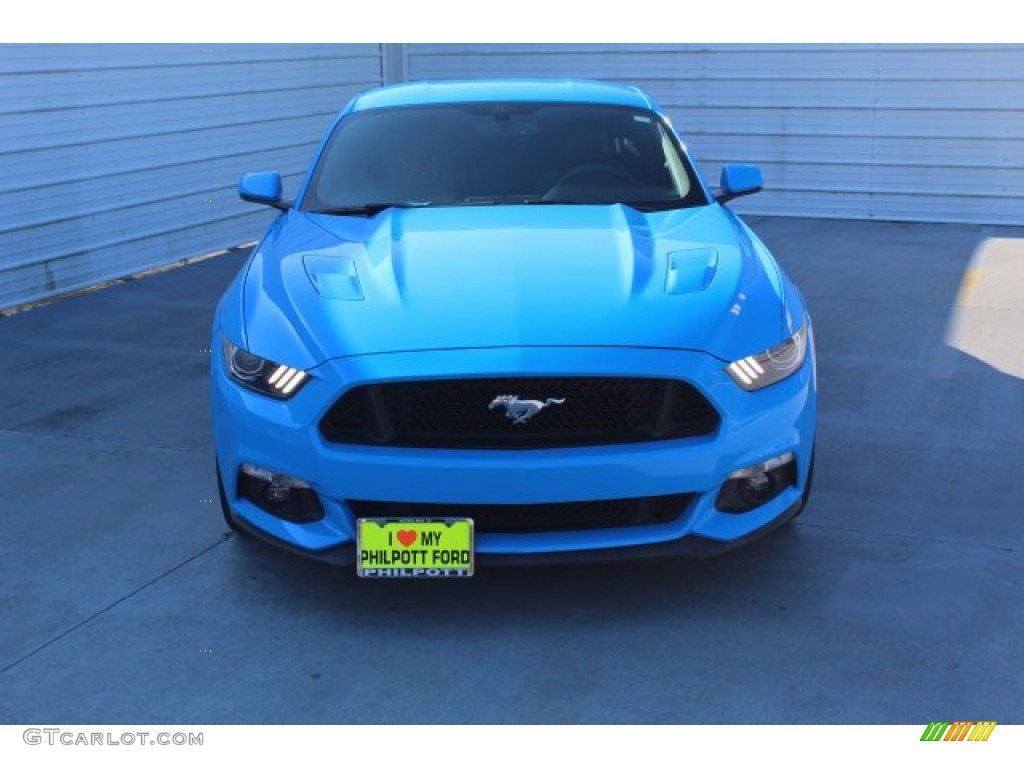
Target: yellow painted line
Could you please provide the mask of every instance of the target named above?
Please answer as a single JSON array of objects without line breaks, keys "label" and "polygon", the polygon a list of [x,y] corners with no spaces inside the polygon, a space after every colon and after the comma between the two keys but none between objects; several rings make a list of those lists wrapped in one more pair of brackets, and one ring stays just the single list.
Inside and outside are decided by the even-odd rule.
[{"label": "yellow painted line", "polygon": [[[93,285],[58,294],[42,299],[8,307],[0,310],[0,317],[8,317],[23,312],[43,307],[61,300],[91,293],[127,282],[147,277],[228,254],[231,249],[222,249],[192,257],[188,257],[127,275],[97,283]],[[253,241],[232,247],[238,249],[255,246],[259,241]]]},{"label": "yellow painted line", "polygon": [[965,307],[970,306],[978,285],[982,271],[980,267],[968,267],[965,271],[960,284],[954,305],[958,307]]}]

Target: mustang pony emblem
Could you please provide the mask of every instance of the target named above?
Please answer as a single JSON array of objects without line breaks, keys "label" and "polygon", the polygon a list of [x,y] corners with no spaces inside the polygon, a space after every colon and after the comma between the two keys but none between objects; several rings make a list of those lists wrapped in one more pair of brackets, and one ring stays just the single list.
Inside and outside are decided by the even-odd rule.
[{"label": "mustang pony emblem", "polygon": [[534,400],[519,400],[519,395],[499,395],[489,404],[489,411],[499,406],[504,406],[506,410],[506,417],[516,424],[525,423],[545,407],[552,405],[559,405],[565,402],[565,398],[548,398],[544,401]]}]

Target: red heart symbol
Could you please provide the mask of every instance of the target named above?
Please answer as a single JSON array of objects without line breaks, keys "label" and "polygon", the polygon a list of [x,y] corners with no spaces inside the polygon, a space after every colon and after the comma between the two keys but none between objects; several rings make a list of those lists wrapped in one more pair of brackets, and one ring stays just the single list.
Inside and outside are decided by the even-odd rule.
[{"label": "red heart symbol", "polygon": [[411,546],[417,540],[417,533],[413,530],[401,530],[397,532],[397,537],[400,543],[405,547]]}]

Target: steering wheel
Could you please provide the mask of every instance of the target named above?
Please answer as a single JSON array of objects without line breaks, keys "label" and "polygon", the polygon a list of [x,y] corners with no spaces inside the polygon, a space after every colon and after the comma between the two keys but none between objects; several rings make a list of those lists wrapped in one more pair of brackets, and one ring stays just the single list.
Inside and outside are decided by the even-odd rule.
[{"label": "steering wheel", "polygon": [[552,190],[563,185],[568,185],[575,178],[589,174],[613,177],[633,185],[641,184],[633,175],[623,169],[617,167],[599,164],[584,164],[573,168],[564,173],[552,186]]}]

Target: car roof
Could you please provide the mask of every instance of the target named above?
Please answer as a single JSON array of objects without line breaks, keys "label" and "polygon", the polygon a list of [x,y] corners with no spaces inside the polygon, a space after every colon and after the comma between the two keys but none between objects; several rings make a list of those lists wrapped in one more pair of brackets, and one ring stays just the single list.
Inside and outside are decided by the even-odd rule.
[{"label": "car roof", "polygon": [[451,103],[509,101],[538,102],[560,102],[621,105],[637,108],[655,109],[655,105],[637,88],[584,79],[531,78],[527,79],[497,79],[422,81],[388,86],[367,91],[359,95],[350,106],[352,111],[389,107]]}]

